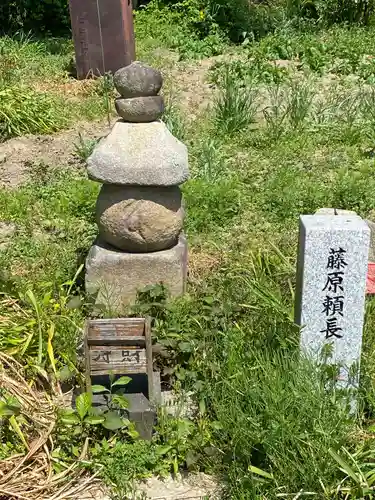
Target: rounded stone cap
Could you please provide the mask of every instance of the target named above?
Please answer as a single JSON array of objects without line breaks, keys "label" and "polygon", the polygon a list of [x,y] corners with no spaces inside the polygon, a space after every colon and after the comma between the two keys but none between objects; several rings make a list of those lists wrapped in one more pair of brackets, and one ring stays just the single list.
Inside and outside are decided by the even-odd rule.
[{"label": "rounded stone cap", "polygon": [[100,237],[108,243],[121,250],[132,252],[151,252],[164,250],[176,244],[183,225],[184,212],[182,204],[182,195],[179,187],[139,187],[129,186],[103,185],[97,200],[96,208]]},{"label": "rounded stone cap", "polygon": [[186,146],[173,136],[163,122],[159,121],[147,123],[133,123],[117,121],[108,136],[100,141],[87,161],[88,176],[93,180],[106,184],[146,186],[170,186],[182,184],[189,178],[188,155]]},{"label": "rounded stone cap", "polygon": [[158,94],[162,86],[163,81],[161,72],[139,61],[135,61],[129,65],[117,71],[114,76],[114,84],[116,89],[122,97],[127,98],[147,96],[154,96]]},{"label": "rounded stone cap", "polygon": [[116,110],[120,117],[128,122],[141,123],[151,122],[159,119],[164,111],[164,101],[163,97],[158,95],[159,96],[153,96],[130,98],[127,99],[121,98],[116,99],[115,104]]}]

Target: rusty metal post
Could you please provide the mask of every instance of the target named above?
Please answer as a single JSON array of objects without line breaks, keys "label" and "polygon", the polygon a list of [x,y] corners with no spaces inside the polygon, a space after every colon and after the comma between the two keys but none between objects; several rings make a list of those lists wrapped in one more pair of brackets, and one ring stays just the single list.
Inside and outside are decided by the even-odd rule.
[{"label": "rusty metal post", "polygon": [[135,47],[132,6],[132,0],[69,0],[72,29],[76,56],[77,75],[80,80],[95,75],[99,76],[109,72],[115,73],[119,68],[129,65],[135,58]]}]

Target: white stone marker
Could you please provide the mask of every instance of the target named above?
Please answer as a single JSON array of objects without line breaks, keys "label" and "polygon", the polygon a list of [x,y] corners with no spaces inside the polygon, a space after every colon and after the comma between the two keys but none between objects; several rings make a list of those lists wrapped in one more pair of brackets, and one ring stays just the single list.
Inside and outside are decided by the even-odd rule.
[{"label": "white stone marker", "polygon": [[364,320],[365,293],[370,236],[370,230],[365,222],[357,215],[324,215],[316,214],[300,216],[299,253],[298,257],[295,314],[295,322],[302,327],[300,341],[302,352],[316,360],[320,358],[327,344],[331,344],[332,354],[329,362],[340,366],[338,386],[344,388],[354,388],[358,386],[359,368],[361,353],[363,324]]}]

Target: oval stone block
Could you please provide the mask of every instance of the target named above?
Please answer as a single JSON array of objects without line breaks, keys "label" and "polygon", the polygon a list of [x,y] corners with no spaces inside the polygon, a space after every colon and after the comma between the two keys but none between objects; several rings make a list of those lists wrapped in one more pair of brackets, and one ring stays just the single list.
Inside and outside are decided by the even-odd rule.
[{"label": "oval stone block", "polygon": [[151,122],[159,119],[164,111],[164,101],[162,96],[149,96],[147,97],[141,97],[125,99],[121,98],[116,99],[115,104],[116,110],[121,118],[128,122],[141,123]]},{"label": "oval stone block", "polygon": [[184,213],[182,205],[182,195],[180,190],[177,186],[171,187],[147,187],[103,185],[97,201],[97,221],[99,228],[100,236],[108,243],[119,249],[134,252],[150,252],[163,250],[171,247],[177,243],[178,237],[182,229]]},{"label": "oval stone block", "polygon": [[114,76],[114,84],[116,89],[122,97],[127,98],[146,96],[154,96],[158,94],[162,86],[163,81],[161,73],[157,70],[145,64],[138,61],[136,61],[131,64],[117,71]]}]

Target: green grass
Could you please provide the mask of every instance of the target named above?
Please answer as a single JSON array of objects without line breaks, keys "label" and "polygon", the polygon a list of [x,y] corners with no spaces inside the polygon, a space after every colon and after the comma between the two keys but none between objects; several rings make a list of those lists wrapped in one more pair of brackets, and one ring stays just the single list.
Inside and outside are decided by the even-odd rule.
[{"label": "green grass", "polygon": [[[105,466],[103,477],[122,496],[134,479],[155,472],[164,472],[178,466],[218,473],[225,486],[228,499],[314,498],[344,499],[341,481],[349,488],[349,498],[373,498],[356,487],[355,474],[346,480],[336,453],[353,466],[353,456],[360,470],[372,469],[375,455],[373,422],[375,417],[374,300],[367,301],[359,415],[349,419],[344,395],[327,388],[327,372],[297,358],[299,332],[293,324],[293,300],[299,216],[325,206],[355,210],[363,217],[375,217],[374,147],[375,103],[373,56],[375,52],[374,29],[339,27],[301,32],[287,27],[236,50],[236,58],[214,66],[208,76],[217,86],[211,106],[193,121],[188,120],[177,99],[168,105],[165,121],[174,134],[188,145],[192,178],[183,186],[187,209],[186,230],[190,244],[192,278],[186,296],[165,307],[159,292],[143,294],[142,314],[150,309],[156,317],[154,333],[170,352],[172,358],[162,361],[174,376],[176,390],[192,390],[198,407],[193,423],[162,419],[155,439],[149,446],[127,440],[92,444],[91,458]],[[41,164],[28,184],[15,191],[1,190],[0,219],[15,223],[18,229],[10,245],[0,252],[2,299],[0,303],[0,346],[35,367],[42,328],[42,368],[51,373],[51,359],[45,347],[52,322],[56,329],[53,341],[57,369],[76,363],[76,349],[83,320],[93,310],[84,295],[81,275],[70,285],[96,234],[94,209],[99,186],[87,180],[83,172],[61,171],[58,163],[51,168]],[[190,36],[179,14],[153,7],[136,15],[140,52],[148,60],[164,64],[154,52],[163,38],[162,47],[181,51],[181,57],[205,56],[209,37]],[[60,51],[47,48],[47,42],[4,40],[5,52],[21,59],[9,70],[10,94],[20,91],[23,77],[28,71],[34,82],[42,82],[50,65],[51,82],[60,78],[72,52],[69,43]],[[49,89],[46,96],[34,85],[29,115],[21,120],[24,102],[8,107],[14,115],[6,136],[43,129],[40,121],[30,130],[33,120],[51,118],[46,127],[68,126],[74,114],[67,105],[63,123],[37,107],[52,99],[49,109],[59,110],[59,97]],[[105,117],[108,80],[101,79],[81,98],[74,100],[75,108],[93,117],[99,108]],[[81,141],[75,146],[82,161],[89,155],[92,144]],[[32,291],[42,313],[37,317],[28,291]],[[295,64],[280,69],[274,60],[294,60]],[[155,21],[148,36],[145,31],[151,18]],[[118,471],[126,469],[126,477],[118,480]],[[189,51],[180,47],[190,37]],[[74,305],[70,300],[78,295],[82,300]]]},{"label": "green grass", "polygon": [[107,84],[108,78],[104,76],[94,81],[84,83],[76,81],[70,74],[70,63],[74,54],[72,42],[67,39],[55,39],[37,40],[29,36],[20,35],[15,37],[0,37],[0,141],[16,136],[28,134],[49,134],[64,128],[74,125],[78,120],[104,118],[108,112],[108,99],[112,100],[113,88]]}]

